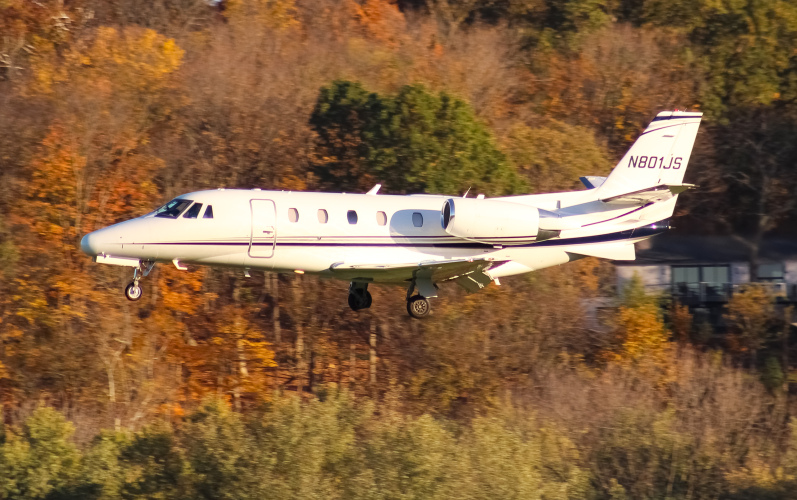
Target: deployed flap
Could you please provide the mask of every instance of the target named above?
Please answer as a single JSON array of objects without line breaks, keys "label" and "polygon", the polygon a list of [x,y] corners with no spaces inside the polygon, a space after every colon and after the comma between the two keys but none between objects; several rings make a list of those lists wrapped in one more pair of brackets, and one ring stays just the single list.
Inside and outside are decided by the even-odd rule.
[{"label": "deployed flap", "polygon": [[667,200],[678,194],[695,187],[693,184],[678,184],[674,185],[660,185],[631,192],[617,195],[602,199],[603,202],[613,204],[626,204],[630,203],[643,205]]},{"label": "deployed flap", "polygon": [[613,260],[635,260],[635,248],[633,243],[612,243],[610,244],[590,244],[571,247],[567,249],[567,253],[583,256],[589,256]]},{"label": "deployed flap", "polygon": [[455,282],[469,293],[475,293],[487,286],[493,279],[482,271],[477,271],[454,279]]}]

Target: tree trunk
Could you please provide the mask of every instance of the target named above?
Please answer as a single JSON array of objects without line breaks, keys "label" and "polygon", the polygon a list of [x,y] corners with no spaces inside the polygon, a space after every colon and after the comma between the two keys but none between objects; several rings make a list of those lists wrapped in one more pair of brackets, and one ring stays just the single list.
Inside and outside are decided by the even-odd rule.
[{"label": "tree trunk", "polygon": [[785,395],[788,395],[789,391],[789,375],[790,371],[789,360],[789,337],[791,329],[791,323],[794,307],[792,306],[788,306],[784,308],[784,328],[782,334],[782,368],[784,377],[783,382],[783,390]]},{"label": "tree trunk", "polygon": [[370,330],[369,354],[370,384],[374,390],[377,382],[377,359],[376,350],[377,338],[376,319],[371,318],[370,325],[371,332]]},{"label": "tree trunk", "polygon": [[349,382],[352,389],[354,388],[355,382],[356,357],[356,345],[352,339],[350,345],[350,349],[349,372]]},{"label": "tree trunk", "polygon": [[281,342],[280,310],[279,291],[279,276],[275,274],[269,275],[272,291],[273,308],[272,309],[272,321],[274,333],[274,338],[275,346],[278,346]]},{"label": "tree trunk", "polygon": [[106,370],[108,381],[110,407],[114,422],[114,428],[117,432],[121,431],[121,421],[117,412],[117,406],[115,386],[115,375],[114,373],[115,361],[112,361],[106,364]]}]

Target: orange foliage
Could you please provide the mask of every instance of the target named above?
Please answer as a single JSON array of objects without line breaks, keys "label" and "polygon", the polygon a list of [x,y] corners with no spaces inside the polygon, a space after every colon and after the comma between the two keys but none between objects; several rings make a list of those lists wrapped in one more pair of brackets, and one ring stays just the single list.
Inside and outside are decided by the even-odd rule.
[{"label": "orange foliage", "polygon": [[367,0],[361,4],[354,3],[354,17],[366,37],[387,47],[396,48],[406,39],[406,21],[395,2],[384,0]]}]

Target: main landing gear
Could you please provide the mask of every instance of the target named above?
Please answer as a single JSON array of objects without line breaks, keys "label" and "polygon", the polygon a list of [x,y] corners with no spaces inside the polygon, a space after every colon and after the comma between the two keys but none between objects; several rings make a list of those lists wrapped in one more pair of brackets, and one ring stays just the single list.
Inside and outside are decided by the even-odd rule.
[{"label": "main landing gear", "polygon": [[[414,280],[410,285],[407,292],[407,310],[410,316],[414,318],[421,319],[426,317],[430,314],[431,310],[429,299],[425,296],[421,294],[423,289],[430,295],[436,296],[436,288],[433,284],[424,282],[420,285],[418,294],[413,295],[417,285]],[[348,303],[351,309],[355,311],[371,308],[372,300],[371,294],[367,291],[368,283],[358,282],[351,282],[349,288]]]},{"label": "main landing gear", "polygon": [[[407,311],[411,317],[418,319],[422,319],[428,316],[431,311],[431,306],[427,296],[434,297],[438,296],[436,292],[437,288],[430,280],[416,280],[411,281],[407,291]],[[417,286],[419,294],[412,295]]]},{"label": "main landing gear", "polygon": [[348,304],[352,310],[356,311],[370,308],[372,303],[372,295],[367,291],[368,283],[355,282],[351,282],[350,285],[348,299]]},{"label": "main landing gear", "polygon": [[407,312],[414,318],[421,319],[429,315],[431,308],[429,300],[421,295],[415,295],[407,300]]},{"label": "main landing gear", "polygon": [[139,284],[140,279],[148,275],[154,267],[155,263],[154,261],[144,261],[134,268],[134,274],[133,281],[127,285],[124,291],[126,298],[131,301],[137,301],[142,297],[143,293],[142,289]]}]

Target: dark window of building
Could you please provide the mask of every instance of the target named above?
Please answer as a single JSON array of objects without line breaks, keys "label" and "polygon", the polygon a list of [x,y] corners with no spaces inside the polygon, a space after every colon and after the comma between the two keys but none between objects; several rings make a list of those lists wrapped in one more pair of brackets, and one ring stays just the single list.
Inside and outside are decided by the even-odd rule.
[{"label": "dark window of building", "polygon": [[775,282],[784,282],[785,275],[785,271],[783,263],[759,263],[757,273],[758,281]]},{"label": "dark window of building", "polygon": [[347,219],[349,224],[357,224],[358,220],[357,212],[353,210],[349,210],[347,213]]},{"label": "dark window of building", "polygon": [[730,289],[730,267],[726,265],[698,265],[694,266],[675,266],[671,268],[672,275],[673,293],[683,299],[690,299],[703,301],[708,300],[722,300],[727,297]]},{"label": "dark window of building", "polygon": [[672,281],[674,284],[683,283],[700,283],[723,284],[730,283],[730,270],[728,265],[706,265],[702,266],[672,266]]}]

